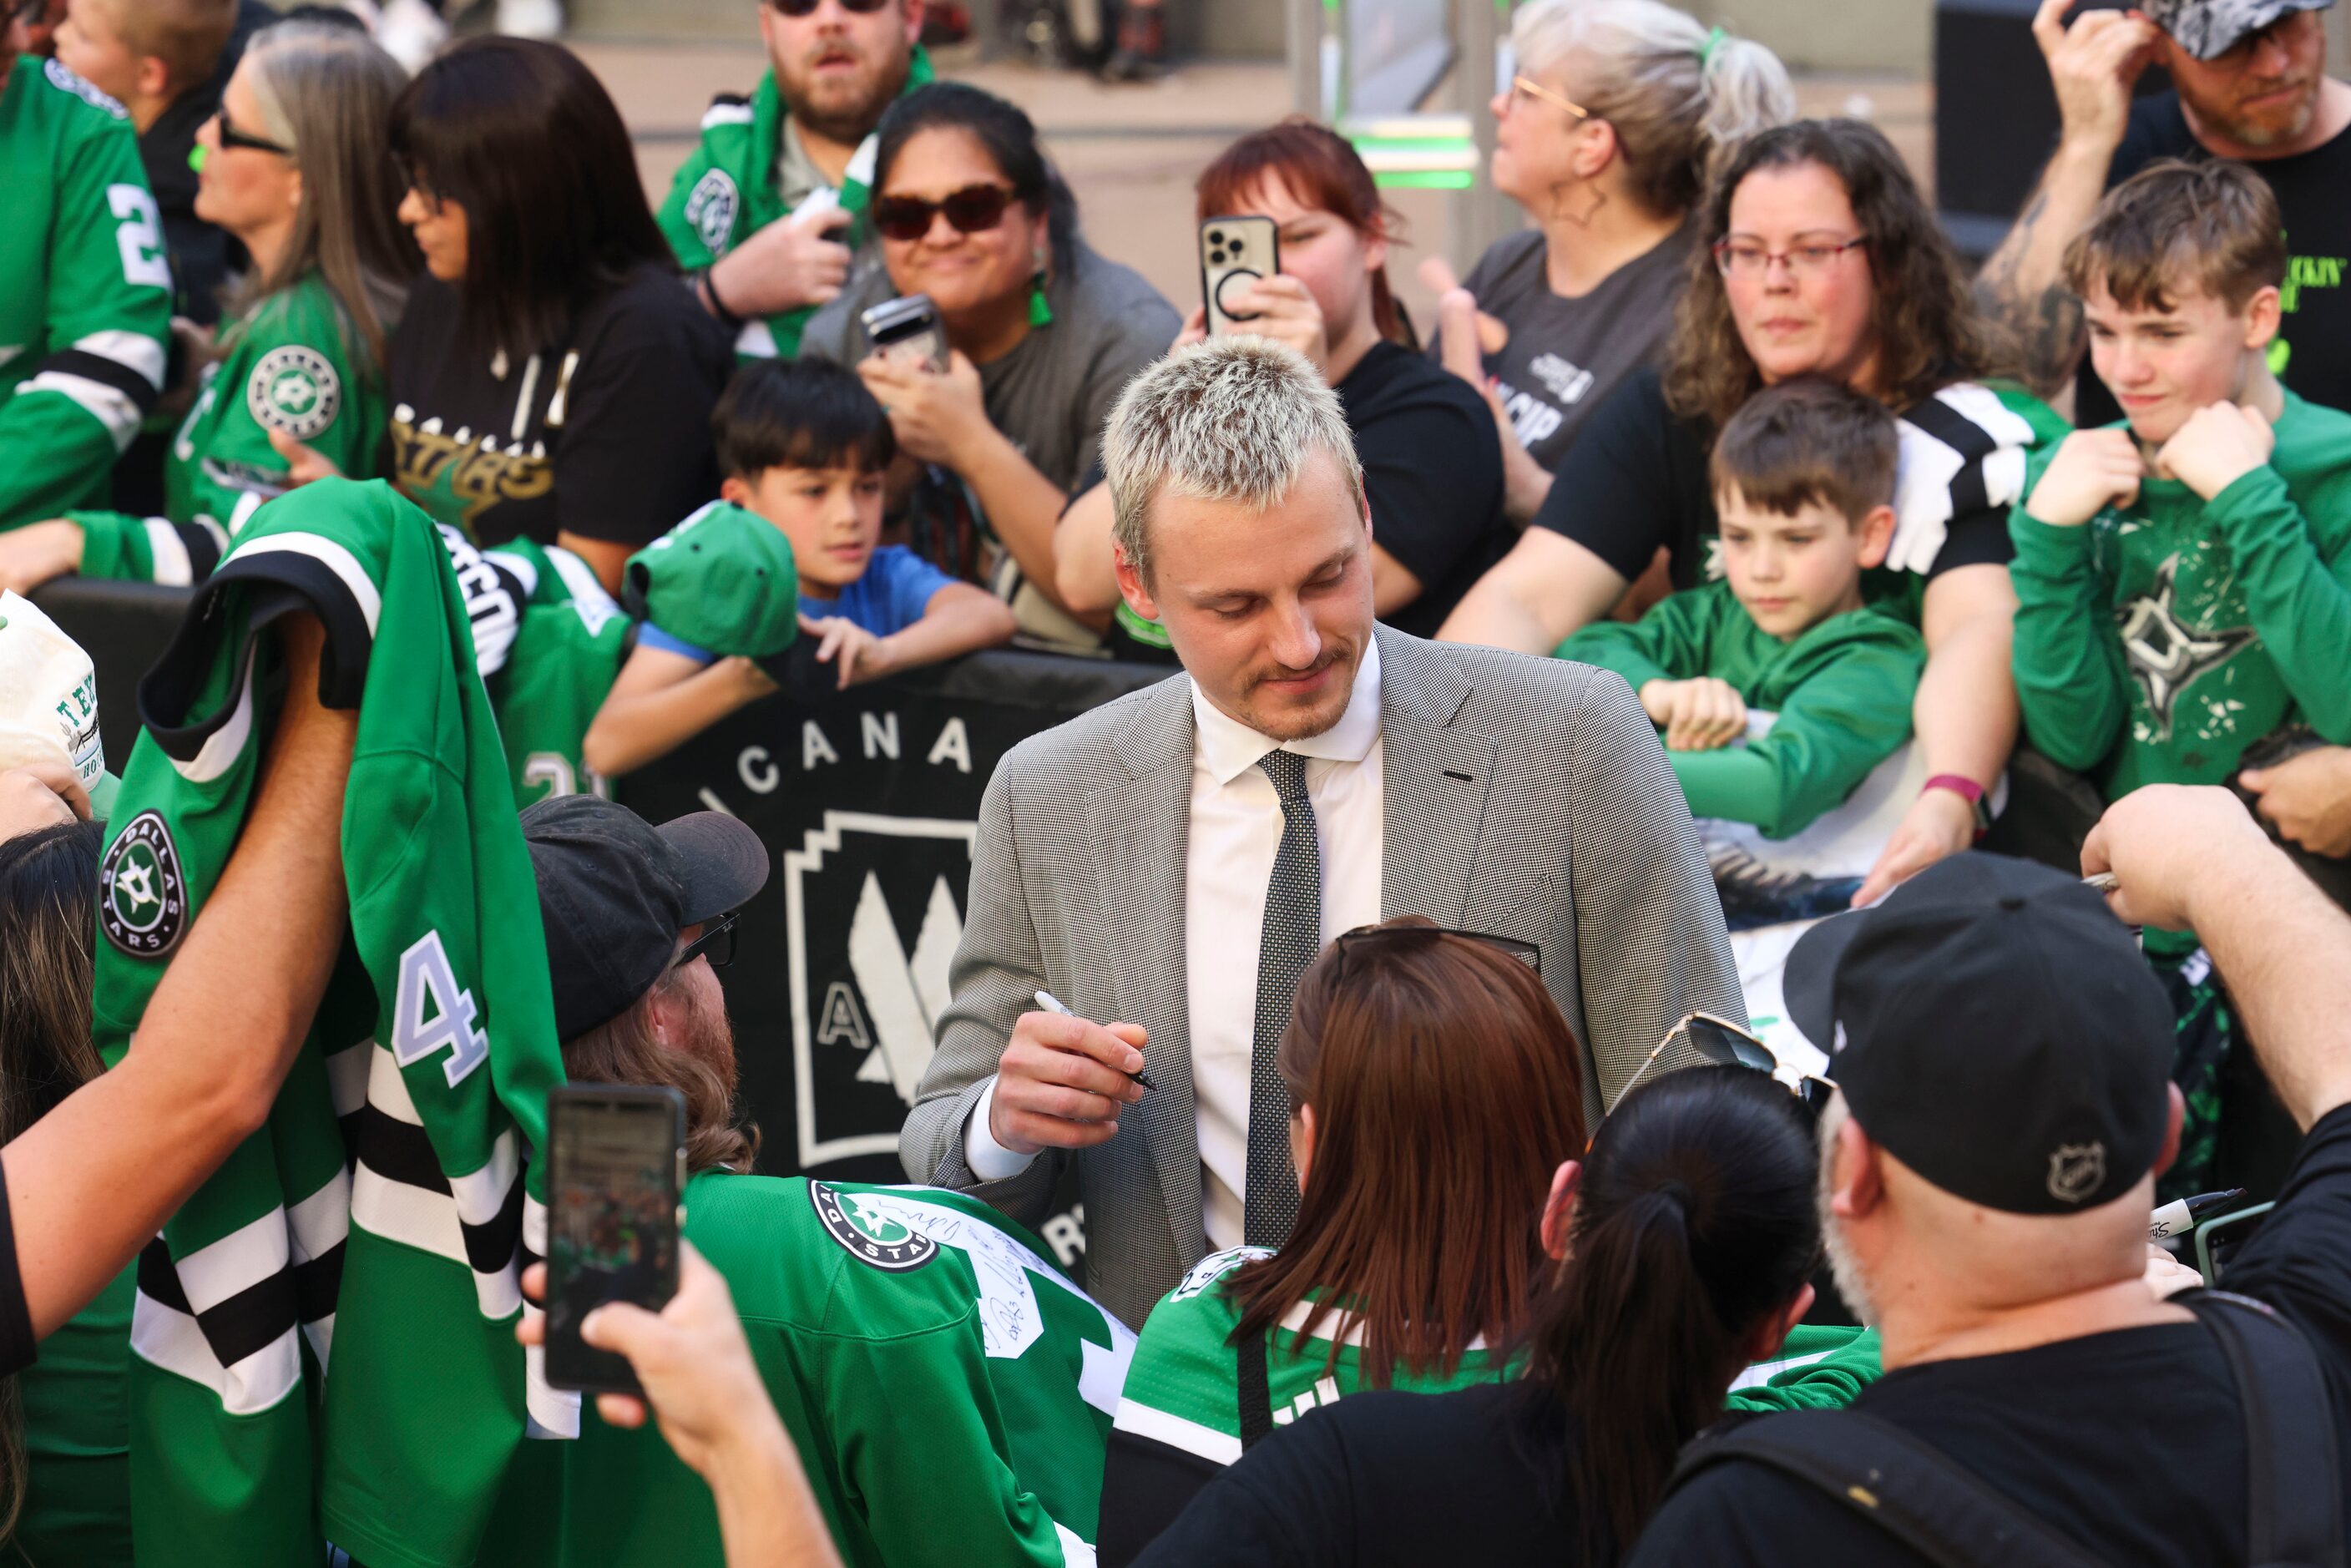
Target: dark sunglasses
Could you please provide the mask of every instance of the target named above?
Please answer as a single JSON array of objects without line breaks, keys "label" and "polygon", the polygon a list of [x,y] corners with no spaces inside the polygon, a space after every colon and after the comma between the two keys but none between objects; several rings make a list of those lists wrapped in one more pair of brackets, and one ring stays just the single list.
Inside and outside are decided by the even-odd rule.
[{"label": "dark sunglasses", "polygon": [[672,966],[673,972],[683,969],[699,957],[706,957],[713,968],[725,967],[731,964],[736,951],[736,936],[740,912],[730,912],[705,925],[703,934],[683,950]]},{"label": "dark sunglasses", "polygon": [[[809,16],[818,9],[823,0],[767,0],[772,7],[787,17],[799,19]],[[839,0],[842,9],[852,14],[869,15],[880,12],[890,0]]]},{"label": "dark sunglasses", "polygon": [[958,190],[936,202],[912,196],[880,197],[871,204],[873,225],[885,238],[904,243],[920,240],[930,231],[935,216],[943,213],[956,232],[967,235],[995,230],[1001,223],[1016,193],[1007,186],[982,183]]},{"label": "dark sunglasses", "polygon": [[279,142],[242,131],[234,124],[225,101],[216,107],[215,117],[221,148],[243,148],[292,157],[294,150]]},{"label": "dark sunglasses", "polygon": [[[1684,1043],[1700,1061],[1711,1065],[1739,1067],[1774,1075],[1781,1064],[1768,1046],[1750,1030],[1710,1013],[1694,1012],[1679,1020],[1637,1069],[1616,1097],[1618,1104],[1652,1065],[1677,1041]],[[1836,1092],[1834,1084],[1825,1079],[1806,1074],[1790,1090],[1810,1117],[1816,1121]]]},{"label": "dark sunglasses", "polygon": [[1499,936],[1435,926],[1403,925],[1359,926],[1337,936],[1332,944],[1338,954],[1338,981],[1344,981],[1350,962],[1365,954],[1381,950],[1410,950],[1426,946],[1440,937],[1453,936],[1490,946],[1523,962],[1541,976],[1541,952],[1535,944]]}]

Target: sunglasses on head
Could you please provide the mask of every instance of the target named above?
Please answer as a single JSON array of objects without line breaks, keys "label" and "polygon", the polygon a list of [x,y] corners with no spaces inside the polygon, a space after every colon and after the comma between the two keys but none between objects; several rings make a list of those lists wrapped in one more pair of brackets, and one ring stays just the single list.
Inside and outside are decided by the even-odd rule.
[{"label": "sunglasses on head", "polygon": [[935,216],[943,213],[955,231],[967,235],[995,230],[1001,223],[1016,194],[1009,187],[982,183],[960,189],[935,202],[913,196],[886,196],[874,200],[870,208],[874,226],[885,238],[907,244],[921,239],[930,231]]},{"label": "sunglasses on head", "polygon": [[[788,18],[804,19],[819,9],[823,0],[768,0],[768,4]],[[852,14],[868,15],[877,13],[889,4],[891,0],[839,0],[841,9]]]},{"label": "sunglasses on head", "polygon": [[[1678,1021],[1637,1069],[1616,1097],[1618,1104],[1661,1056],[1678,1042],[1706,1064],[1743,1068],[1775,1075],[1781,1063],[1769,1047],[1749,1030],[1712,1014],[1694,1011]],[[1835,1093],[1835,1086],[1827,1080],[1806,1074],[1789,1089],[1810,1117],[1816,1121]]]},{"label": "sunglasses on head", "polygon": [[1332,945],[1338,953],[1338,980],[1344,982],[1351,961],[1380,950],[1403,951],[1426,946],[1439,938],[1449,936],[1484,944],[1521,961],[1541,976],[1541,951],[1535,944],[1500,936],[1429,925],[1368,925],[1357,927],[1337,936]]}]

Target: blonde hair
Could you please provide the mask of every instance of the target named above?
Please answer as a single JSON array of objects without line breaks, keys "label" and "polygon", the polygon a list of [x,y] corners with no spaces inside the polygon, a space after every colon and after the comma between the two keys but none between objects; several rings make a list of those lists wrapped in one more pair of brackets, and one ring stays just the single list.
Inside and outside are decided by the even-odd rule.
[{"label": "blonde hair", "polygon": [[413,245],[396,215],[400,193],[382,141],[393,100],[405,84],[405,74],[392,57],[357,30],[322,23],[292,20],[258,30],[246,47],[244,67],[267,136],[290,149],[303,185],[290,243],[266,277],[256,270],[233,304],[235,314],[318,271],[340,308],[350,343],[375,368],[382,365],[385,337],[400,311],[416,259]]},{"label": "blonde hair", "polygon": [[1360,489],[1362,471],[1343,405],[1311,364],[1297,351],[1267,338],[1237,336],[1215,338],[1166,357],[1130,381],[1108,420],[1102,453],[1114,507],[1113,538],[1134,571],[1148,577],[1145,517],[1150,503],[1165,487],[1200,500],[1241,502],[1261,510],[1289,495],[1315,452],[1326,453],[1339,465],[1351,491]]},{"label": "blonde hair", "polygon": [[235,26],[238,0],[100,0],[108,20],[121,45],[134,57],[155,57],[164,64],[170,91],[175,96],[213,76]]},{"label": "blonde hair", "polygon": [[1532,0],[1512,20],[1512,47],[1523,70],[1567,72],[1573,98],[1614,131],[1635,198],[1655,214],[1677,215],[1696,204],[1719,153],[1748,135],[1796,118],[1796,98],[1785,68],[1773,52],[1758,43],[1706,28],[1684,13],[1653,0]]}]

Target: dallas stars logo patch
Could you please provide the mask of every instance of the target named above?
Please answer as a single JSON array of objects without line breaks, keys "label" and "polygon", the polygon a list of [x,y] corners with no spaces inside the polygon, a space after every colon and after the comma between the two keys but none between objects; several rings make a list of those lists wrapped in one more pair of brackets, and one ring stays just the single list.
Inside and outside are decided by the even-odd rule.
[{"label": "dallas stars logo patch", "polygon": [[726,172],[714,168],[705,172],[690,192],[684,209],[685,219],[713,255],[722,254],[732,231],[740,203],[737,184]]},{"label": "dallas stars logo patch", "polygon": [[883,1211],[862,1205],[860,1194],[843,1193],[821,1182],[810,1180],[808,1190],[819,1218],[835,1241],[869,1266],[887,1271],[910,1271],[926,1265],[938,1254],[937,1243]]},{"label": "dallas stars logo patch", "polygon": [[2158,567],[2151,592],[2133,600],[2116,613],[2129,672],[2158,727],[2157,740],[2168,739],[2172,733],[2175,707],[2181,692],[2203,675],[2223,664],[2257,640],[2251,627],[2200,632],[2183,622],[2176,610],[2176,580],[2180,558],[2175,553]]},{"label": "dallas stars logo patch", "polygon": [[111,844],[101,865],[99,923],[103,935],[120,950],[133,956],[151,957],[169,953],[182,936],[188,922],[183,871],[166,823],[159,812],[150,810],[136,815]]},{"label": "dallas stars logo patch", "polygon": [[264,428],[282,432],[300,442],[311,439],[329,428],[339,411],[342,394],[339,373],[328,357],[300,345],[286,345],[262,356],[247,382],[246,398],[249,413]]}]

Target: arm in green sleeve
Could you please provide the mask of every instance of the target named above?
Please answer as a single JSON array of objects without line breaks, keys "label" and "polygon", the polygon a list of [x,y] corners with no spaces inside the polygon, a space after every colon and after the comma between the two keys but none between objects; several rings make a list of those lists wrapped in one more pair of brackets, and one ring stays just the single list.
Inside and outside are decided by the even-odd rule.
[{"label": "arm in green sleeve", "polygon": [[692,272],[709,267],[716,258],[709,245],[705,244],[696,225],[687,219],[685,210],[690,197],[699,181],[715,164],[705,136],[677,172],[657,214],[657,223],[683,270]]},{"label": "arm in green sleeve", "polygon": [[1810,1354],[1798,1344],[1798,1335],[1842,1336],[1842,1341],[1819,1357],[1781,1371],[1761,1385],[1742,1389],[1729,1396],[1726,1408],[1737,1412],[1765,1413],[1804,1408],[1841,1408],[1851,1405],[1865,1387],[1883,1375],[1879,1337],[1875,1330],[1798,1328],[1782,1352],[1801,1356]]},{"label": "arm in green sleeve", "polygon": [[1912,707],[1925,655],[1915,633],[1886,622],[1882,632],[1831,653],[1821,668],[1783,700],[1770,733],[1740,748],[1667,753],[1694,815],[1749,821],[1773,839],[1788,838],[1844,801],[1877,765],[1894,753],[1909,735]]},{"label": "arm in green sleeve", "polygon": [[172,291],[159,212],[150,193],[127,122],[97,125],[61,150],[47,260],[47,298],[44,307],[47,360],[0,402],[0,529],[53,517],[103,493],[107,476],[156,401],[165,368]]},{"label": "arm in green sleeve", "polygon": [[2010,570],[2019,603],[2014,623],[2012,666],[2027,736],[2036,748],[2064,768],[2087,772],[2108,755],[2125,733],[2129,707],[2128,680],[2109,611],[2112,589],[2094,564],[2090,526],[2058,528],[2033,519],[2020,506],[2011,515],[2011,532],[2016,552]]},{"label": "arm in green sleeve", "polygon": [[1638,695],[1646,681],[1689,679],[1705,674],[1707,653],[1725,591],[1711,586],[1671,595],[1653,607],[1635,622],[1599,621],[1583,627],[1561,643],[1553,656],[1597,665],[1620,674]]},{"label": "arm in green sleeve", "polygon": [[150,582],[171,586],[188,586],[207,577],[227,547],[227,536],[207,520],[179,524],[161,517],[141,517],[117,512],[76,510],[66,517],[83,529],[84,542],[79,575],[88,578]]},{"label": "arm in green sleeve", "polygon": [[[2351,549],[2331,562],[2321,557],[2310,523],[2274,469],[2265,465],[2240,477],[2209,503],[2204,515],[2228,542],[2254,629],[2305,718],[2325,738],[2339,744],[2351,740],[2351,685],[2343,676],[2351,666]],[[2351,507],[2351,487],[2333,483],[2320,492],[2327,500]]]}]

